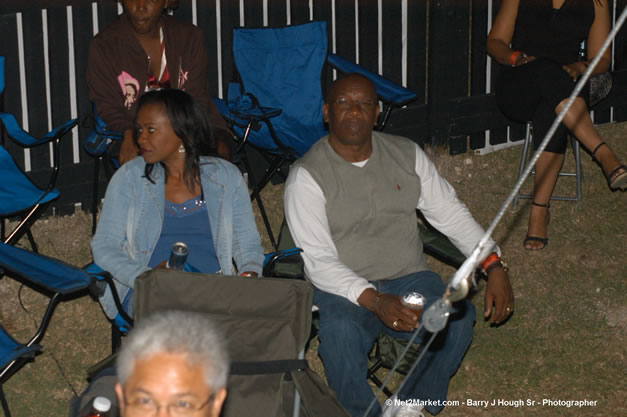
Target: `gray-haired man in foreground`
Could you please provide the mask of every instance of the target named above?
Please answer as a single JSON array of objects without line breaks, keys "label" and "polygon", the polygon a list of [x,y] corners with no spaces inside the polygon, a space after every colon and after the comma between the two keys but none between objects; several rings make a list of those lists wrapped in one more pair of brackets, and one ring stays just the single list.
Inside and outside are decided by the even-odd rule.
[{"label": "gray-haired man in foreground", "polygon": [[188,416],[218,417],[227,393],[226,386],[229,369],[229,360],[222,336],[208,318],[200,314],[174,311],[155,314],[141,322],[129,335],[118,356],[117,365],[118,382],[115,389],[120,405],[121,417],[154,416],[168,415],[173,417]]}]

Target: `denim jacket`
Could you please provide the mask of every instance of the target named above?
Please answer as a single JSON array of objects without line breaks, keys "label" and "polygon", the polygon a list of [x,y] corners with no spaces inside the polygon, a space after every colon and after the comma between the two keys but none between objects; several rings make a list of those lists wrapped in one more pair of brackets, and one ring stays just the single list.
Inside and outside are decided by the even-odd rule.
[{"label": "denim jacket", "polygon": [[[112,274],[119,295],[122,300],[133,286],[136,278],[149,269],[148,264],[161,233],[164,218],[165,202],[165,173],[161,164],[155,164],[151,174],[154,184],[144,177],[145,162],[142,157],[138,157],[124,165],[116,172],[109,183],[96,233],[91,243],[95,263]],[[239,171],[235,166],[219,158],[203,157],[200,161],[200,175],[217,257],[224,275],[234,275],[236,271],[233,264],[234,259],[238,271],[253,271],[261,275],[264,256],[260,238],[255,222],[247,188]],[[109,287],[100,301],[108,318],[115,318],[117,311]]]}]

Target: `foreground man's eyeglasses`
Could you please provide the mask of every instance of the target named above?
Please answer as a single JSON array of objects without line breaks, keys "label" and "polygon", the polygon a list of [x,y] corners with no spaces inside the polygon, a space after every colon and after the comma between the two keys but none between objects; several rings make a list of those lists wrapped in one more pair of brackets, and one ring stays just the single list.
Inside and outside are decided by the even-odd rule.
[{"label": "foreground man's eyeglasses", "polygon": [[125,399],[125,403],[128,413],[128,417],[149,417],[156,416],[161,408],[165,408],[169,416],[174,417],[184,417],[193,416],[211,403],[214,398],[214,394],[211,394],[207,400],[201,404],[195,404],[194,401],[184,400],[180,400],[163,405],[158,403],[150,396],[139,396],[127,402]]}]

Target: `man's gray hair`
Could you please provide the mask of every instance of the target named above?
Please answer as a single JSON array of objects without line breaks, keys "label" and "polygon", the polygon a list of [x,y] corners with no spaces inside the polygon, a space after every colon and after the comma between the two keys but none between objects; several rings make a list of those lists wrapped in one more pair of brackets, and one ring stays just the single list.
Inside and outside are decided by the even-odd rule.
[{"label": "man's gray hair", "polygon": [[202,366],[206,382],[209,388],[216,390],[226,386],[229,369],[229,360],[224,338],[222,334],[207,316],[197,313],[178,311],[158,312],[140,322],[129,334],[119,353],[117,360],[117,373],[120,384],[124,385],[133,371],[137,360],[146,359],[157,353],[178,353],[185,354],[189,366]]}]

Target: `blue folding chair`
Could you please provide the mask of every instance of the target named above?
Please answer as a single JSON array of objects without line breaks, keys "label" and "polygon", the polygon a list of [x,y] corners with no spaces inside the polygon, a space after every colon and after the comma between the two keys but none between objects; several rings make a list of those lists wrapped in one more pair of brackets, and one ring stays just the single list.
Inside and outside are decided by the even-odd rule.
[{"label": "blue folding chair", "polygon": [[0,278],[4,275],[12,277],[40,292],[51,297],[38,329],[34,335],[26,342],[22,343],[10,336],[0,323],[0,401],[6,417],[11,417],[8,404],[1,385],[26,362],[31,359],[43,349],[39,344],[43,338],[57,304],[65,297],[86,293],[92,283],[92,279],[89,274],[84,271],[54,259],[0,242]]},{"label": "blue folding chair", "polygon": [[[228,91],[228,100],[214,99],[219,110],[241,139],[235,154],[240,157],[248,173],[252,199],[257,202],[272,245],[277,247],[260,195],[261,191],[275,174],[286,176],[280,169],[304,155],[317,140],[327,134],[322,115],[323,100],[321,74],[326,60],[335,68],[346,73],[358,72],[369,78],[375,83],[379,97],[386,106],[379,124],[380,129],[384,126],[392,108],[404,105],[415,99],[416,94],[386,79],[336,55],[327,55],[328,46],[326,22],[311,22],[306,24],[281,28],[267,28],[255,29],[235,28],[233,36],[233,55],[241,83],[230,83]],[[243,147],[247,144],[260,151],[269,163],[262,177],[257,182],[252,176],[250,164],[243,154]]]},{"label": "blue folding chair", "polygon": [[[2,145],[0,145],[0,176],[2,180],[0,184],[0,220],[1,226],[0,237],[4,243],[14,244],[26,233],[34,251],[37,252],[37,247],[29,228],[45,210],[60,194],[55,186],[60,166],[60,139],[76,125],[78,119],[73,119],[54,129],[38,139],[21,129],[13,115],[8,113],[0,112],[0,120],[3,126],[2,135]],[[24,148],[30,148],[52,142],[53,146],[53,171],[48,184],[45,188],[41,188],[31,181],[16,163],[3,146],[5,133],[14,141]],[[20,217],[21,221],[9,235],[5,237],[5,218]],[[0,85],[2,94],[4,86],[4,57],[0,57]]]},{"label": "blue folding chair", "polygon": [[[315,141],[326,134],[322,116],[321,74],[327,53],[326,22],[314,22],[308,24],[275,29],[253,29],[235,28],[233,36],[233,50],[235,63],[242,83],[230,83],[228,91],[228,102],[216,99],[216,103],[221,113],[242,139],[235,153],[244,164],[249,177],[249,184],[252,190],[251,199],[257,202],[272,244],[276,249],[276,243],[259,193],[276,173],[281,173],[280,169],[285,162],[292,162],[305,153]],[[259,181],[254,180],[252,168],[242,153],[244,144],[249,144],[261,152],[268,159],[269,166]]]},{"label": "blue folding chair", "polygon": [[110,130],[104,120],[100,117],[94,103],[93,108],[94,126],[87,136],[82,146],[88,154],[95,158],[94,165],[93,198],[92,196],[92,234],[96,232],[98,206],[99,188],[100,162],[102,162],[107,179],[111,178],[113,174],[120,166],[119,160],[111,154],[110,149],[111,145],[115,142],[124,139],[122,133]]}]

